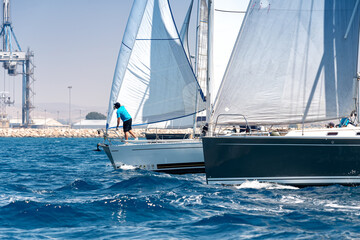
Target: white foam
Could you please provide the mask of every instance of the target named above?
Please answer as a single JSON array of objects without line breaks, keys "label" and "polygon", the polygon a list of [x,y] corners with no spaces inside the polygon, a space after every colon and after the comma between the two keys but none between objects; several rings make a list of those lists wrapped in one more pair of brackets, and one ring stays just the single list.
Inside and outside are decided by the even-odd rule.
[{"label": "white foam", "polygon": [[130,165],[128,165],[124,164],[119,167],[119,168],[123,170],[132,170],[137,169],[137,167]]},{"label": "white foam", "polygon": [[280,201],[280,202],[285,203],[298,204],[303,203],[306,201],[300,197],[302,196],[293,195],[295,196],[282,196],[281,200]]},{"label": "white foam", "polygon": [[245,181],[245,182],[238,186],[235,186],[235,188],[240,189],[248,188],[257,189],[299,189],[299,188],[292,186],[276,184],[276,183],[261,182],[257,181]]},{"label": "white foam", "polygon": [[330,203],[325,205],[327,207],[328,207],[340,209],[349,210],[359,210],[360,208],[360,206],[347,206],[341,205],[334,203]]},{"label": "white foam", "polygon": [[178,199],[171,201],[171,203],[176,203],[180,205],[180,206],[193,205],[202,205],[202,198],[205,196],[201,195],[191,195],[189,196],[184,196]]},{"label": "white foam", "polygon": [[39,201],[40,199],[35,198],[37,197],[30,197],[16,196],[4,195],[0,195],[0,205],[1,207],[11,203],[14,203],[19,201],[23,201],[27,203],[32,202]]}]

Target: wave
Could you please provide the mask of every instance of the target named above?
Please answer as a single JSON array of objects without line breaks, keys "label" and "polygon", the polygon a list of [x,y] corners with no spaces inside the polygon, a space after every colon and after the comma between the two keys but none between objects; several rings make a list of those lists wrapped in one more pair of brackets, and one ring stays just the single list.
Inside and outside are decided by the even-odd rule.
[{"label": "wave", "polygon": [[296,238],[307,239],[328,238],[332,239],[355,238],[360,235],[360,199],[360,187],[346,187],[340,186],[296,188],[289,186],[254,181],[245,183],[237,187],[231,187],[219,185],[207,185],[204,174],[173,175],[142,170],[113,170],[105,153],[92,151],[99,140],[93,139],[0,139],[0,155],[8,157],[0,159],[0,163],[4,166],[0,172],[0,239],[38,239],[42,238],[71,239],[76,238],[85,239],[170,239],[216,238],[223,239],[236,238],[253,239],[292,239]]},{"label": "wave", "polygon": [[2,226],[6,227],[29,228],[29,229],[46,227],[64,227],[77,226],[81,224],[85,219],[93,218],[95,217],[88,214],[90,213],[85,214],[80,211],[75,209],[70,205],[65,204],[49,203],[45,203],[28,200],[21,201],[13,201],[6,205],[0,208],[0,222]]},{"label": "wave", "polygon": [[75,180],[75,181],[63,187],[56,189],[58,191],[87,191],[96,190],[102,187],[98,184],[93,183],[89,183],[85,181],[81,180]]},{"label": "wave", "polygon": [[109,189],[113,190],[118,189],[116,190],[131,189],[141,189],[144,191],[149,191],[169,189],[176,187],[182,184],[183,183],[180,179],[170,177],[166,175],[159,176],[153,175],[149,174],[151,175],[142,175],[129,178],[120,182],[116,183],[109,187]]},{"label": "wave", "polygon": [[27,192],[31,192],[28,188],[27,186],[20,184],[8,184],[4,187],[8,188],[6,189],[9,190],[17,192],[23,192],[23,193]]}]

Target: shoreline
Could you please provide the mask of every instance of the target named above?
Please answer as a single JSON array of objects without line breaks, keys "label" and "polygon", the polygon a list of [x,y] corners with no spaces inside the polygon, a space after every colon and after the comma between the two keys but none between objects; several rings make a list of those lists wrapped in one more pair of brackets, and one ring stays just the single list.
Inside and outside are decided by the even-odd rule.
[{"label": "shoreline", "polygon": [[[96,129],[80,129],[58,128],[37,129],[33,128],[0,128],[0,137],[30,138],[103,138],[103,134],[101,130],[99,135],[99,131]],[[140,138],[145,138],[145,131],[148,133],[192,133],[187,129],[163,129],[151,130],[151,131],[143,129],[133,129],[136,136]],[[122,129],[119,128],[118,135],[113,131],[109,132],[109,138],[116,138],[119,136],[123,137],[124,133]]]},{"label": "shoreline", "polygon": [[27,138],[102,138],[102,132],[99,136],[97,129],[79,129],[57,128],[39,129],[25,128],[4,128],[0,130],[0,137],[4,137]]}]

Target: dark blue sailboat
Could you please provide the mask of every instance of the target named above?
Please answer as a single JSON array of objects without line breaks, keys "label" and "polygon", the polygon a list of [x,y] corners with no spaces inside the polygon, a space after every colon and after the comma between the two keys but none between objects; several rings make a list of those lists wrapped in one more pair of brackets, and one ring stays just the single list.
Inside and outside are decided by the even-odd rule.
[{"label": "dark blue sailboat", "polygon": [[[305,0],[286,1],[282,0],[270,0],[266,1],[251,1],[223,80],[214,108],[212,119],[219,119],[218,124],[238,124],[234,117],[221,117],[227,115],[241,114],[245,116],[248,124],[255,125],[304,124],[338,119],[348,116],[359,108],[359,68],[358,68],[360,8],[359,0],[321,0],[317,1]],[[360,184],[360,128],[349,126],[345,128],[321,129],[306,129],[283,136],[250,136],[245,134],[236,136],[213,136],[203,138],[203,145],[207,183],[240,184],[247,180],[256,180],[303,186],[336,184],[355,185]]]}]

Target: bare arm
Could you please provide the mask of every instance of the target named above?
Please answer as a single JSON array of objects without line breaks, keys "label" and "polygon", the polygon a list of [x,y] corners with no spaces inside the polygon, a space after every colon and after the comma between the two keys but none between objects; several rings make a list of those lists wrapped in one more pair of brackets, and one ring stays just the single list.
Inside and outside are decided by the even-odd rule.
[{"label": "bare arm", "polygon": [[120,118],[117,118],[117,125],[116,129],[118,129],[120,122]]}]

